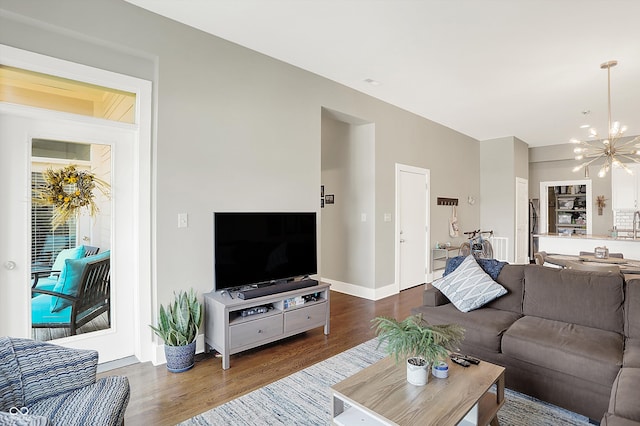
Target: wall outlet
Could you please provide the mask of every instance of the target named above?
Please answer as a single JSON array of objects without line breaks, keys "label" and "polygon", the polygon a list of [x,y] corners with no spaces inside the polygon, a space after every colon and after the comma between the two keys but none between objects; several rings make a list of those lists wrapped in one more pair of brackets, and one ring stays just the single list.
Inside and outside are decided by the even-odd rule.
[{"label": "wall outlet", "polygon": [[385,213],[383,217],[384,222],[391,222],[391,214],[389,213]]}]

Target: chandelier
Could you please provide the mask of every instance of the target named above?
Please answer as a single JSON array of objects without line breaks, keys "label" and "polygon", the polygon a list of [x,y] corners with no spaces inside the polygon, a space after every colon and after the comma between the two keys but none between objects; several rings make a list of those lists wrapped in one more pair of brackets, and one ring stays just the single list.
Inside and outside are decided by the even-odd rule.
[{"label": "chandelier", "polygon": [[[580,145],[573,149],[577,160],[587,160],[573,169],[574,173],[584,168],[584,176],[589,178],[589,166],[597,162],[601,159],[603,160],[598,173],[598,177],[604,177],[612,167],[620,167],[630,174],[632,174],[632,170],[625,165],[620,159],[624,159],[638,163],[640,162],[635,156],[640,154],[640,150],[636,145],[640,140],[640,135],[624,142],[620,140],[627,129],[626,125],[621,126],[618,121],[612,123],[611,104],[611,85],[610,80],[611,68],[617,65],[617,61],[613,60],[601,64],[599,68],[607,70],[608,96],[608,134],[606,139],[582,141],[573,138],[569,142]],[[598,132],[592,126],[589,130],[589,136],[592,138],[598,138]]]}]

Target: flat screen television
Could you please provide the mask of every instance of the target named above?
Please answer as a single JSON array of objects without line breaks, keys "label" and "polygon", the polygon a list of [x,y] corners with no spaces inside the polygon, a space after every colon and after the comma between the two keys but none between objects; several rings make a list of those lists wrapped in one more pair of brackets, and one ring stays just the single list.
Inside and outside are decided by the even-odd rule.
[{"label": "flat screen television", "polygon": [[317,233],[315,212],[214,212],[214,263],[215,277],[214,290],[237,288],[249,285],[264,285],[317,273]]}]

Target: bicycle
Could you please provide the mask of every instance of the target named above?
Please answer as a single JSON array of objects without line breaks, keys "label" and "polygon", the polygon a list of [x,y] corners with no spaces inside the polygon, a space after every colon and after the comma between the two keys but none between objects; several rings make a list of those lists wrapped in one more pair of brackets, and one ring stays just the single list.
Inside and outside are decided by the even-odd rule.
[{"label": "bicycle", "polygon": [[489,235],[489,238],[493,236],[493,231],[482,231],[479,229],[469,232],[464,232],[464,234],[469,236],[468,242],[462,243],[459,250],[459,255],[464,256],[471,254],[476,258],[484,258],[488,259],[493,258],[493,249],[489,240],[483,237],[483,234]]}]

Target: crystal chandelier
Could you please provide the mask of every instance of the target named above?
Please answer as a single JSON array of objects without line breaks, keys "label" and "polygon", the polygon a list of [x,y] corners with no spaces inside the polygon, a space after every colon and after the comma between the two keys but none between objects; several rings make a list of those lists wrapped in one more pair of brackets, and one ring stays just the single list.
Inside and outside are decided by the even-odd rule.
[{"label": "crystal chandelier", "polygon": [[[574,173],[584,168],[584,176],[589,178],[589,166],[601,159],[603,160],[598,173],[598,177],[604,177],[612,167],[620,167],[631,174],[633,171],[618,159],[624,159],[638,163],[640,162],[635,156],[640,154],[640,150],[636,145],[640,140],[640,136],[631,139],[623,142],[619,140],[624,134],[627,129],[626,125],[621,126],[618,121],[612,123],[611,104],[611,87],[610,78],[611,68],[617,65],[617,61],[613,60],[601,64],[599,68],[607,70],[608,93],[608,135],[607,139],[597,140],[581,141],[574,138],[569,142],[580,145],[573,149],[577,160],[587,160],[573,169]],[[595,128],[591,127],[589,133],[591,138],[596,138],[599,136]]]}]

